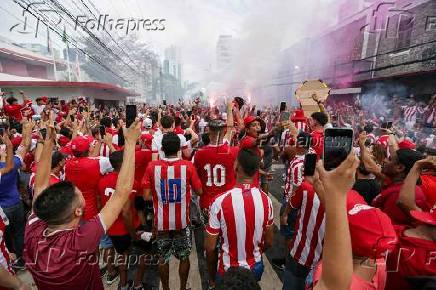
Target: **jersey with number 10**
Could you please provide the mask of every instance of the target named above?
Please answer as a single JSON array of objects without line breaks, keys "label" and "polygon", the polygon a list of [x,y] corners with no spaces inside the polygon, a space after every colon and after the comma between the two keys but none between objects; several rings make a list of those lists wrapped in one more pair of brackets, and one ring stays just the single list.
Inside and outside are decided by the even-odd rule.
[{"label": "jersey with number 10", "polygon": [[180,230],[186,228],[189,224],[189,218],[191,195],[191,187],[196,191],[201,190],[201,182],[192,163],[178,158],[169,159],[165,158],[151,162],[148,166],[145,173],[142,184],[144,189],[151,189],[153,199],[154,217],[155,226],[158,231]]},{"label": "jersey with number 10", "polygon": [[194,157],[194,165],[202,182],[203,188],[203,194],[200,198],[200,207],[207,210],[217,196],[233,188],[235,184],[235,177],[234,164],[239,151],[239,147],[230,146],[226,143],[217,146],[211,145],[200,148],[196,153]]}]

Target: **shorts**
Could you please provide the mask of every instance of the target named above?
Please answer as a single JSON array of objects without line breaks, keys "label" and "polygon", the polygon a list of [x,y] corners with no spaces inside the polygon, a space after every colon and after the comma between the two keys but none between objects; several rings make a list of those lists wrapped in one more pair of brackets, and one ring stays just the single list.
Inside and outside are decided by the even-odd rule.
[{"label": "shorts", "polygon": [[189,258],[192,249],[192,245],[191,234],[189,227],[186,227],[184,230],[176,231],[158,232],[156,239],[157,248],[157,252],[159,256],[160,262],[165,264],[169,263],[171,256],[175,256],[179,260],[185,260]]},{"label": "shorts", "polygon": [[113,247],[112,241],[108,235],[106,233],[105,236],[104,234],[100,240],[100,248],[103,249],[108,249]]},{"label": "shorts", "polygon": [[115,249],[118,254],[126,254],[128,251],[132,243],[132,240],[130,235],[123,235],[119,236],[110,236],[110,238]]}]

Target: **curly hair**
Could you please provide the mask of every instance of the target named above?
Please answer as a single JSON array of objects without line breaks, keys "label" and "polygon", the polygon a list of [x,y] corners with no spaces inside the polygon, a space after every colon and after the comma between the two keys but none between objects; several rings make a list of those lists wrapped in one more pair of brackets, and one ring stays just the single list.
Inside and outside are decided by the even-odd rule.
[{"label": "curly hair", "polygon": [[230,267],[223,276],[222,283],[215,289],[220,290],[238,290],[242,289],[247,290],[261,290],[259,284],[257,283],[253,274],[250,270],[240,267]]}]

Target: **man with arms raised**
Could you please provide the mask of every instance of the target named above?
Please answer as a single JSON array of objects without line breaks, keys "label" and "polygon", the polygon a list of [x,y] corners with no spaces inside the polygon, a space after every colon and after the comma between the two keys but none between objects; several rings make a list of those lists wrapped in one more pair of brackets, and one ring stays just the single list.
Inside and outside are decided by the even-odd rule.
[{"label": "man with arms raised", "polygon": [[80,190],[72,182],[62,182],[49,186],[51,156],[54,145],[55,132],[52,124],[49,128],[42,153],[41,160],[38,164],[33,202],[33,212],[29,217],[26,227],[25,236],[25,255],[26,265],[33,277],[38,289],[50,290],[79,289],[100,290],[104,289],[100,276],[97,251],[100,239],[118,217],[132,190],[134,179],[135,145],[140,133],[139,125],[136,121],[129,129],[124,129],[125,142],[123,162],[119,174],[115,191],[100,213],[86,221],[82,221],[85,205],[85,200]]}]

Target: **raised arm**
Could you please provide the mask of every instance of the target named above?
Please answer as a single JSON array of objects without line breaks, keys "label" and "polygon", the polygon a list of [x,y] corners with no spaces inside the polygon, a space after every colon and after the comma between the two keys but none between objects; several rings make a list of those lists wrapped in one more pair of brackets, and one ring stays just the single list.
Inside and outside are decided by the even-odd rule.
[{"label": "raised arm", "polygon": [[114,193],[100,212],[100,216],[105,226],[108,228],[112,225],[119,215],[128,199],[133,187],[135,166],[135,146],[140,134],[140,123],[136,121],[127,129],[123,128],[125,141],[124,150],[123,161]]},{"label": "raised arm", "polygon": [[40,160],[37,165],[37,169],[35,179],[35,186],[33,199],[32,204],[40,193],[49,186],[49,182],[51,171],[52,152],[54,147],[55,141],[55,135],[56,135],[55,131],[54,126],[50,125],[47,130],[47,134],[43,146],[41,155]]},{"label": "raised arm", "polygon": [[355,173],[359,163],[358,159],[352,152],[345,161],[337,168],[331,171],[325,171],[321,161],[317,165],[317,173],[314,178],[314,188],[317,193],[324,202],[326,218],[326,223],[324,243],[322,258],[323,266],[323,270],[320,281],[314,288],[316,290],[348,290],[351,282],[351,278],[353,270],[351,241],[346,208],[346,197],[348,192],[353,186],[355,179]]},{"label": "raised arm", "polygon": [[16,155],[20,157],[22,161],[29,150],[31,143],[31,139],[32,131],[34,127],[34,123],[30,121],[24,121],[22,127],[22,141],[19,146],[17,150]]},{"label": "raised arm", "polygon": [[3,136],[0,136],[0,140],[6,145],[6,162],[5,167],[0,169],[0,176],[9,172],[14,168],[14,163],[13,146],[10,140],[7,132],[5,131]]},{"label": "raised arm", "polygon": [[227,141],[231,142],[233,135],[234,122],[233,113],[233,100],[232,102],[231,100],[227,102],[226,112],[227,114],[227,119],[226,123],[227,125],[227,129],[224,139],[229,140]]},{"label": "raised arm", "polygon": [[400,191],[399,196],[397,203],[400,208],[407,214],[412,210],[423,210],[417,206],[415,198],[415,192],[416,184],[421,174],[424,169],[432,170],[436,170],[436,156],[428,156],[426,159],[420,160],[416,162],[405,179]]}]

